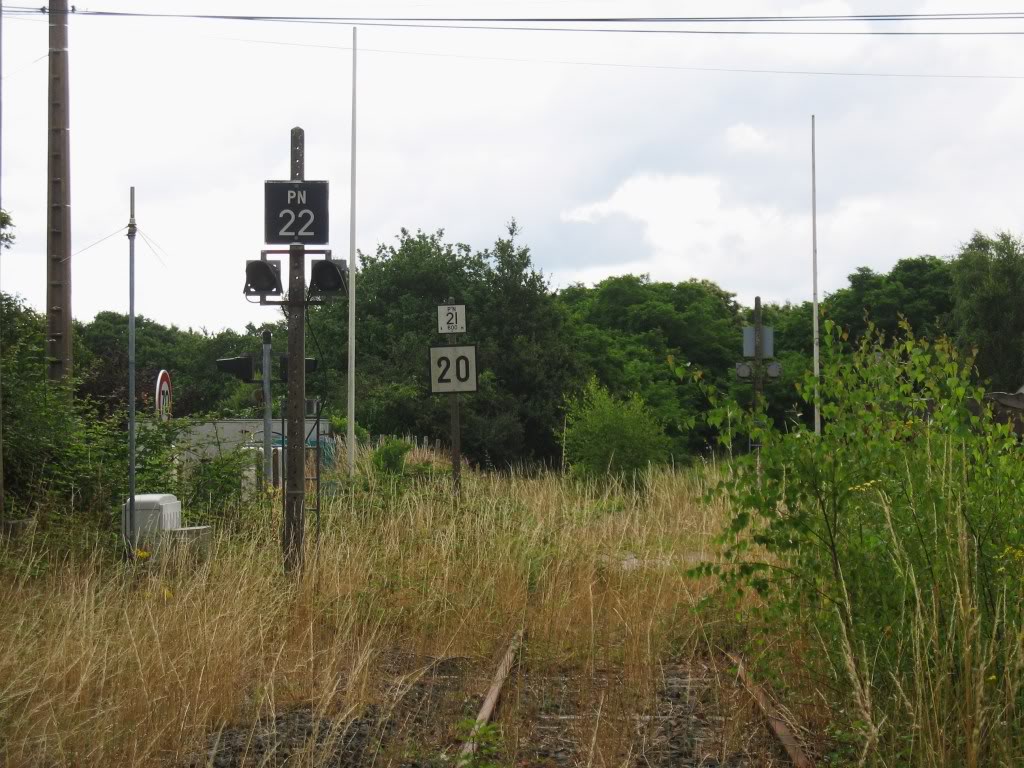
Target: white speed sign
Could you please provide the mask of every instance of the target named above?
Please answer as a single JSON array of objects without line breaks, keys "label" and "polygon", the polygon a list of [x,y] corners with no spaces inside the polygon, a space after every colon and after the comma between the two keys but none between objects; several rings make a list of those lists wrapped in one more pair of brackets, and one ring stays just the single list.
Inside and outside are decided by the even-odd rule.
[{"label": "white speed sign", "polygon": [[448,393],[477,392],[476,345],[451,346],[445,345],[430,347],[430,377],[432,393]]}]

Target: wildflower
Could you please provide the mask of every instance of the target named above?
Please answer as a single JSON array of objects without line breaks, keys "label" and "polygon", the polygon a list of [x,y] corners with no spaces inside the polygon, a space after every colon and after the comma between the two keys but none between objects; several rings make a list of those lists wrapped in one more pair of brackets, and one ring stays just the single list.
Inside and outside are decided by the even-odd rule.
[{"label": "wildflower", "polygon": [[151,556],[151,552],[141,549],[136,549],[134,554],[137,560],[146,560]]}]

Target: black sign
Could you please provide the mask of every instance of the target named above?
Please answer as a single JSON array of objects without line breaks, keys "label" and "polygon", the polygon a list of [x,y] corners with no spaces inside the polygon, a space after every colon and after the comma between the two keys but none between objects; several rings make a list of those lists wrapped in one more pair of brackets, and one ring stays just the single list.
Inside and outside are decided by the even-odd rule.
[{"label": "black sign", "polygon": [[265,243],[270,244],[325,244],[329,242],[328,181],[265,181]]}]

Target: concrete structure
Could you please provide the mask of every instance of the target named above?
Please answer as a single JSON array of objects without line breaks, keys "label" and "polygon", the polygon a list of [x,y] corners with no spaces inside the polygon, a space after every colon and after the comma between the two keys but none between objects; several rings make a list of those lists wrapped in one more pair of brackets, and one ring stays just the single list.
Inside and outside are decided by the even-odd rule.
[{"label": "concrete structure", "polygon": [[[213,421],[198,423],[190,427],[184,434],[182,438],[183,443],[189,446],[188,451],[198,458],[209,458],[243,447],[261,448],[263,440],[263,419],[222,419]],[[282,443],[282,420],[275,420],[273,424],[272,444],[279,447]],[[316,419],[305,419],[305,436],[309,434],[311,440],[315,439]],[[326,436],[329,431],[329,424],[325,419],[321,419],[321,434]],[[284,426],[285,436],[288,428]]]}]

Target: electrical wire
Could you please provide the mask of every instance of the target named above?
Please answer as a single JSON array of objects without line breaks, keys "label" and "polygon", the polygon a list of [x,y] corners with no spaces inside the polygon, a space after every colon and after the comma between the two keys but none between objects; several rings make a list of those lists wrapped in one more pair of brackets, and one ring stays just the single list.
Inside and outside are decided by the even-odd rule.
[{"label": "electrical wire", "polygon": [[147,246],[151,252],[164,268],[166,269],[167,265],[155,249],[151,241],[141,229],[137,229],[138,234],[141,235],[143,241]]},{"label": "electrical wire", "polygon": [[779,29],[706,29],[539,26],[543,24],[644,23],[754,23],[781,22],[798,23],[820,21],[884,22],[895,21],[1009,21],[1024,19],[1024,13],[940,15],[883,15],[742,17],[609,17],[607,22],[598,17],[568,17],[556,19],[542,16],[531,22],[530,17],[499,19],[494,18],[410,17],[407,22],[401,17],[268,16],[229,14],[198,14],[116,11],[72,10],[74,15],[107,18],[135,18],[236,21],[333,25],[352,24],[375,27],[466,30],[634,34],[742,36],[1024,36],[1024,29],[976,30],[861,30],[855,31]]},{"label": "electrical wire", "polygon": [[[644,64],[515,57],[504,57],[360,47],[360,53],[373,53],[515,63],[535,63],[629,69],[759,74],[819,76],[903,78],[925,79],[1010,80],[1024,79],[1024,75],[903,73],[899,72],[858,72],[831,70],[800,70],[724,67]],[[352,47],[267,40],[221,37],[215,39],[246,43],[350,51]]]},{"label": "electrical wire", "polygon": [[[175,260],[171,254],[150,236],[140,228],[136,230],[150,243],[171,261]],[[159,259],[159,255],[154,252],[154,253]],[[163,263],[162,258],[160,263]]]},{"label": "electrical wire", "polygon": [[73,253],[61,261],[61,263],[73,257],[85,252],[127,229],[127,224],[87,246]]},{"label": "electrical wire", "polygon": [[[303,15],[217,14],[140,11],[109,11],[72,8],[66,13],[82,16],[133,17],[259,21],[283,21],[340,23],[389,22],[448,23],[694,23],[854,22],[943,21],[995,21],[1024,19],[1024,11],[927,12],[917,13],[809,14],[666,16],[657,15],[643,16],[370,16]],[[19,13],[51,13],[46,7],[8,6],[4,10]]]},{"label": "electrical wire", "polygon": [[47,53],[27,63],[0,77],[0,80],[6,81],[29,69],[42,60],[49,58],[49,50]]}]

